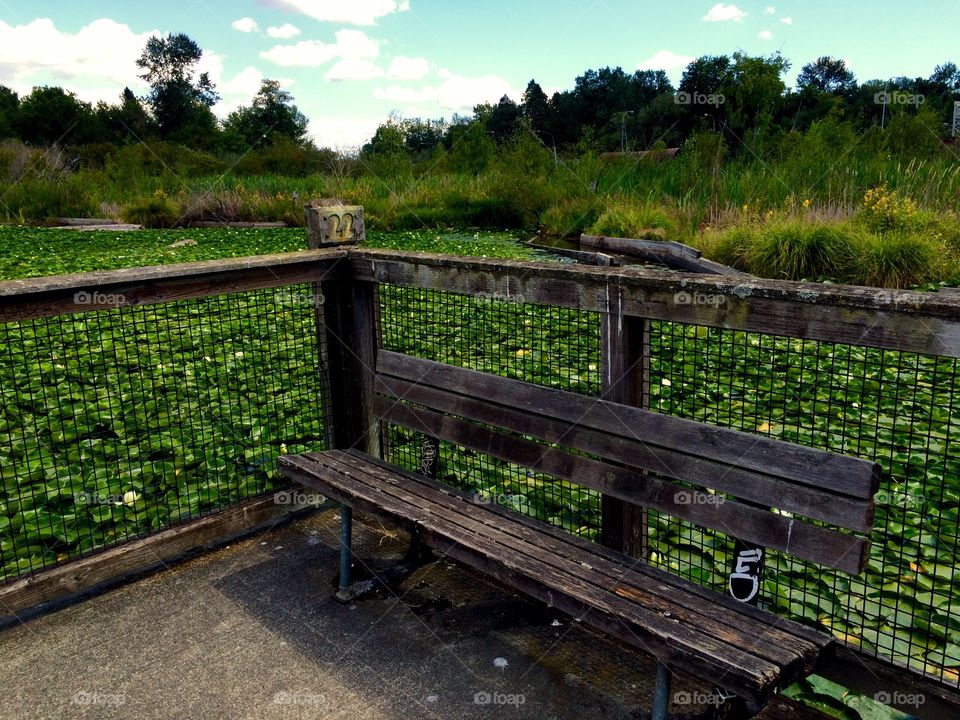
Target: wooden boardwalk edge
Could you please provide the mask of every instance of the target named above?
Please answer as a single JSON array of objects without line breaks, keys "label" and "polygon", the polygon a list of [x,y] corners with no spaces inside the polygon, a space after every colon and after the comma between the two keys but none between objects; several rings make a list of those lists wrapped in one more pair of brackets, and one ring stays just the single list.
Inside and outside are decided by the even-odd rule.
[{"label": "wooden boardwalk edge", "polygon": [[164,568],[201,552],[208,551],[244,536],[275,527],[322,506],[298,501],[288,504],[276,503],[274,493],[250,499],[207,516],[183,523],[151,535],[112,547],[89,557],[71,561],[0,586],[0,629],[114,586]]}]

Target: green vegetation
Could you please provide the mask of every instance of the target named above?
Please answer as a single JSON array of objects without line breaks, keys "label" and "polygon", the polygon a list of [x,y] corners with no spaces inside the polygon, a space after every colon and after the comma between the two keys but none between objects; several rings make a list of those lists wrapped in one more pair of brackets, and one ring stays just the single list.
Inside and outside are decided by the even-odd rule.
[{"label": "green vegetation", "polygon": [[[841,60],[820,58],[802,67],[795,89],[782,82],[790,64],[781,56],[703,56],[690,63],[675,89],[663,71],[589,70],[575,79],[573,87],[548,97],[533,79],[519,104],[509,98],[475,107],[473,116],[434,120],[392,118],[354,155],[321,149],[307,136],[307,120],[276,80],[265,80],[253,102],[218,122],[211,110],[219,98],[208,77],[196,73],[203,50],[182,33],[150,38],[137,64],[151,89],[143,99],[124,89],[117,104],[86,105],[61,88],[38,88],[23,98],[0,86],[0,220],[21,224],[68,216],[115,216],[153,228],[185,227],[196,221],[281,221],[301,226],[303,202],[314,197],[339,197],[367,208],[369,227],[381,230],[464,228],[536,230],[562,236],[585,232],[680,241],[702,249],[707,256],[765,277],[840,281],[900,287],[955,279],[960,251],[960,166],[944,126],[960,93],[960,71],[952,62],[937,66],[929,77],[859,82]],[[653,151],[610,159],[599,154],[618,149]]]}]

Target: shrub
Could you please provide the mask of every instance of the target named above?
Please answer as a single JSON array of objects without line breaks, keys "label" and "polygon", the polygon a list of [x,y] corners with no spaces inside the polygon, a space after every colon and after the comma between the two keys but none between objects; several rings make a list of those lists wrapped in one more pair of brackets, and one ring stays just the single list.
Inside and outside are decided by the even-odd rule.
[{"label": "shrub", "polygon": [[908,198],[900,196],[897,191],[890,191],[886,184],[866,191],[860,214],[867,226],[873,231],[882,233],[893,230],[902,230],[911,228],[918,221],[918,209],[917,204]]},{"label": "shrub", "polygon": [[671,240],[678,236],[678,224],[676,219],[670,215],[664,207],[645,203],[634,203],[625,199],[616,199],[610,206],[603,210],[596,222],[590,226],[589,233],[597,235],[643,239]]},{"label": "shrub", "polygon": [[865,232],[858,235],[856,245],[857,259],[849,279],[853,283],[863,285],[894,288],[907,288],[940,279],[949,264],[948,256],[941,242],[925,233],[901,230],[882,234]]},{"label": "shrub", "polygon": [[572,236],[578,236],[597,221],[599,214],[597,207],[598,201],[592,198],[574,198],[550,206],[541,214],[540,221],[543,231],[547,234],[561,237]]},{"label": "shrub", "polygon": [[755,235],[745,253],[748,266],[753,273],[764,277],[793,280],[810,279],[843,279],[849,272],[855,256],[854,241],[855,232],[843,224],[829,224],[816,221],[810,222],[796,217],[771,222],[761,227]]},{"label": "shrub", "polygon": [[142,224],[145,228],[164,229],[171,228],[179,223],[181,216],[178,208],[162,191],[158,191],[154,196],[127,206],[123,211],[123,217],[126,222]]}]

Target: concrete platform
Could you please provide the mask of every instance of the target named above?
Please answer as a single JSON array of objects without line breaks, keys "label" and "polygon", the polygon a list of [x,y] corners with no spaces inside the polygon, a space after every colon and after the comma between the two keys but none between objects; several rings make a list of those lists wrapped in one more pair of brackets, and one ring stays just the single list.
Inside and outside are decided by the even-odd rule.
[{"label": "concrete platform", "polygon": [[[324,511],[0,632],[0,672],[5,690],[0,696],[0,718],[213,718],[320,718],[332,720],[467,720],[505,717],[544,720],[644,717],[652,694],[653,661],[579,626],[562,614],[515,595],[462,568],[443,561],[426,566],[397,589],[344,607],[330,599],[336,583],[338,530],[337,511]],[[385,567],[406,550],[404,535],[375,523],[356,522],[355,534],[362,563],[357,573]],[[674,699],[707,698],[712,688],[679,676],[674,684]],[[692,713],[704,708],[691,704],[673,707],[674,712]]]}]

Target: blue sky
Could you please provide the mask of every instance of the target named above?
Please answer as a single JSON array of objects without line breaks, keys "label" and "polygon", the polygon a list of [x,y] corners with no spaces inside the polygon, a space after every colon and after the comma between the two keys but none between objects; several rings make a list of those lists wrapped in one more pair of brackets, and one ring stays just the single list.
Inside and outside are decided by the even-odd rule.
[{"label": "blue sky", "polygon": [[134,61],[151,33],[186,32],[205,49],[204,63],[224,97],[215,110],[221,115],[252,97],[263,77],[281,80],[311,121],[311,133],[321,145],[351,147],[362,143],[392,111],[406,117],[437,117],[468,113],[472,105],[508,94],[517,99],[533,77],[549,92],[570,87],[585,69],[607,66],[666,69],[676,83],[685,63],[695,56],[743,50],[755,55],[781,51],[793,64],[789,84],[803,64],[825,54],[845,59],[860,81],[897,75],[928,76],[937,64],[950,60],[960,63],[960,4],[953,0],[842,2],[836,0],[715,2],[696,0],[657,2],[617,0],[459,0],[167,0],[157,3],[0,0],[0,82],[26,94],[34,85],[62,85],[86,100],[115,99],[126,84],[142,95],[147,88],[137,80]]}]

